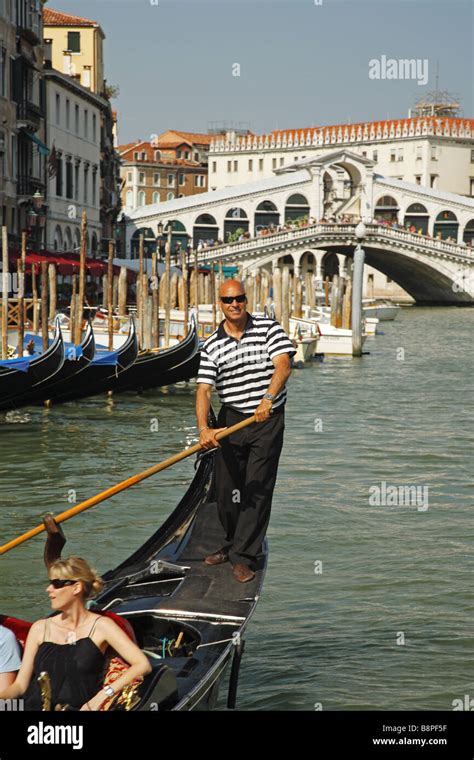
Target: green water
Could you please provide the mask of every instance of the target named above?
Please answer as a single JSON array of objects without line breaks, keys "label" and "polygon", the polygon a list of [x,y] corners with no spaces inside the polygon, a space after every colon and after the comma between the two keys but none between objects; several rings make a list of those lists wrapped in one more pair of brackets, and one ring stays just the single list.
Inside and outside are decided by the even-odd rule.
[{"label": "green water", "polygon": [[[452,701],[473,693],[472,622],[473,535],[474,405],[474,309],[403,309],[395,322],[378,325],[385,333],[365,342],[370,355],[357,360],[335,358],[294,371],[289,384],[285,446],[282,456],[269,533],[270,560],[263,594],[249,628],[241,675],[238,706],[242,709],[337,709],[452,709]],[[0,417],[0,535],[2,543],[38,523],[44,511],[59,512],[71,506],[69,499],[80,501],[195,441],[194,392],[192,384],[135,396],[123,396],[114,401],[94,399],[47,410],[28,410],[11,418]],[[175,506],[191,479],[193,463],[187,460],[67,523],[68,551],[85,555],[101,572],[113,567],[144,541]],[[34,620],[48,611],[42,538],[36,538],[0,559],[0,611]],[[388,487],[419,486],[423,499],[416,505],[371,504],[370,493],[384,482]]]}]

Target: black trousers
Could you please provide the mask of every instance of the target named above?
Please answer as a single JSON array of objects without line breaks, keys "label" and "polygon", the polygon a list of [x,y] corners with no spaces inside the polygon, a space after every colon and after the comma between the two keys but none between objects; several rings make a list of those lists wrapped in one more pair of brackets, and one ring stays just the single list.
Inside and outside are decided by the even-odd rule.
[{"label": "black trousers", "polygon": [[[278,408],[264,423],[255,423],[222,440],[216,455],[216,488],[218,513],[226,535],[226,547],[229,551],[229,558],[232,564],[241,563],[253,567],[260,552],[270,518],[272,498],[276,480],[278,463],[283,444],[284,424],[284,408]],[[217,427],[228,427],[250,416],[223,405],[218,416]]]}]

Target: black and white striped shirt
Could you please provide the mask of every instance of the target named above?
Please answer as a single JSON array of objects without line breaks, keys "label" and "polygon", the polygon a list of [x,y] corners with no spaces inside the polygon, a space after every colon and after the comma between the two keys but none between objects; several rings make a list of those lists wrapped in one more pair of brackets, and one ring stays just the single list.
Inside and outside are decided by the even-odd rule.
[{"label": "black and white striped shirt", "polygon": [[[201,352],[200,366],[196,383],[215,385],[221,402],[245,413],[253,413],[256,409],[267,391],[275,369],[271,359],[286,352],[292,357],[296,352],[289,338],[279,323],[273,319],[249,315],[244,331],[239,341],[226,333],[223,321],[204,343]],[[276,397],[273,405],[274,409],[284,404],[286,400],[286,386]]]}]

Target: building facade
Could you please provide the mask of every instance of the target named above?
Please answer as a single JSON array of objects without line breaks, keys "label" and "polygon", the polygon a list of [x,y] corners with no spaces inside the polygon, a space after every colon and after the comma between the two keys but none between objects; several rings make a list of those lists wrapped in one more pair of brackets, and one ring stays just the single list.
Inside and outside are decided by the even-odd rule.
[{"label": "building facade", "polygon": [[384,176],[434,189],[474,197],[474,119],[455,117],[425,116],[401,119],[278,131],[263,135],[249,135],[242,137],[231,132],[214,140],[210,146],[209,159],[209,189],[215,190],[273,176],[275,171],[301,160],[333,151],[337,148],[345,148],[373,161],[376,172]]},{"label": "building facade", "polygon": [[10,233],[17,230],[17,145],[16,104],[13,99],[12,86],[12,78],[13,66],[16,55],[16,0],[0,0],[0,223],[7,226]]},{"label": "building facade", "polygon": [[45,40],[48,40],[51,47],[51,62],[53,68],[73,78],[80,84],[98,94],[102,94],[104,87],[104,67],[103,44],[105,37],[104,33],[99,24],[95,21],[54,10],[45,6],[43,19]]},{"label": "building facade", "polygon": [[101,111],[105,105],[104,100],[82,86],[74,79],[53,69],[45,69],[44,74],[47,110],[46,134],[50,153],[47,194],[48,211],[46,233],[46,248],[52,251],[79,251],[82,212],[86,210],[88,221],[88,252],[97,256],[102,236],[102,227],[100,209],[101,125]]},{"label": "building facade", "polygon": [[45,144],[45,105],[42,78],[43,51],[42,44],[42,6],[40,0],[0,0],[0,14],[2,35],[0,41],[0,109],[2,120],[0,127],[0,185],[2,222],[7,226],[9,243],[13,246],[19,246],[22,230],[28,231],[28,245],[38,249],[44,246],[44,211],[45,175],[48,150]]},{"label": "building facade", "polygon": [[105,256],[107,253],[109,241],[115,238],[117,218],[121,208],[120,191],[120,158],[115,149],[116,112],[112,110],[110,99],[113,94],[112,89],[108,87],[104,75],[104,66],[103,43],[105,35],[99,24],[95,21],[45,8],[44,13],[45,62],[47,68],[57,70],[96,97],[95,103],[100,105],[97,129],[100,139],[100,166],[97,195],[100,211],[101,230],[97,250],[93,248],[93,235],[90,240],[90,253]]},{"label": "building facade", "polygon": [[149,141],[139,141],[120,146],[118,150],[122,160],[121,176],[122,180],[122,204],[126,212],[141,206],[165,202],[177,198],[207,192],[208,156],[212,135],[168,130],[160,135],[154,134]]}]

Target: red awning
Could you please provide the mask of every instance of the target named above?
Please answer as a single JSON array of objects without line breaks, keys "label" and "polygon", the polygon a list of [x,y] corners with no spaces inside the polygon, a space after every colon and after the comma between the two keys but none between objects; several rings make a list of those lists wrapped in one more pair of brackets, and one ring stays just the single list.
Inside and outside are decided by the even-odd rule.
[{"label": "red awning", "polygon": [[[27,251],[26,258],[26,273],[31,274],[33,265],[38,276],[40,270],[41,262],[54,263],[59,274],[66,276],[79,273],[80,267],[80,258],[79,254],[66,252],[64,253],[46,251],[43,253],[38,253],[31,251]],[[86,257],[86,272],[89,276],[96,277],[101,277],[107,273],[108,265],[106,261]],[[16,271],[17,261],[20,257],[19,250],[9,253],[9,258],[13,271]],[[127,282],[134,282],[136,278],[137,273],[132,270],[127,270]],[[113,266],[114,275],[119,275],[120,271],[120,266]]]}]

